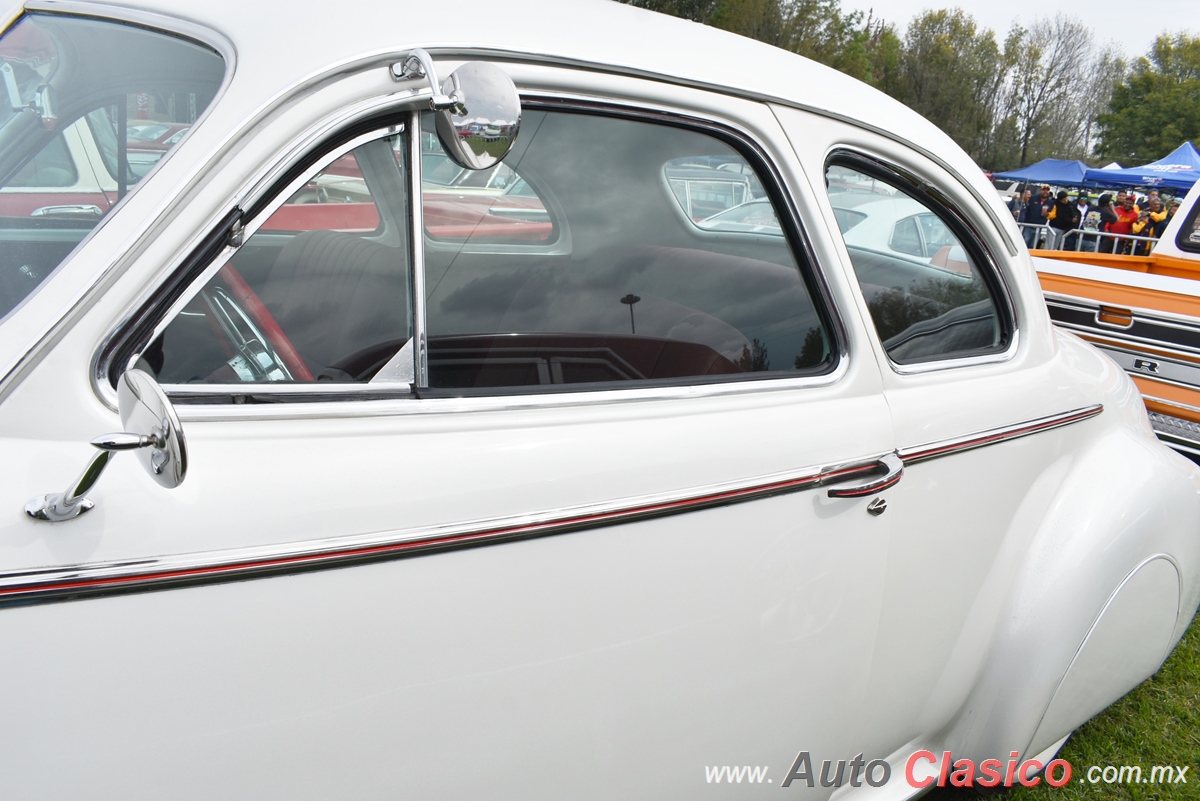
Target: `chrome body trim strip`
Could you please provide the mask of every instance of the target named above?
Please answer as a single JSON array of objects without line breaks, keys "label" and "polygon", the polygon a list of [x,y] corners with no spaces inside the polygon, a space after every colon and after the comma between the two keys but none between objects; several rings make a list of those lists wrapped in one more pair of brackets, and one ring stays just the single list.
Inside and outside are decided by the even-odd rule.
[{"label": "chrome body trim strip", "polygon": [[903,364],[893,361],[889,356],[888,361],[892,370],[899,375],[914,375],[980,365],[1000,363],[1011,361],[1017,354],[1020,344],[1020,329],[1014,327],[1009,347],[997,353],[978,356],[959,357],[911,364]]},{"label": "chrome body trim strip", "polygon": [[352,537],[334,538],[293,544],[81,565],[62,568],[29,569],[0,574],[0,606],[72,599],[80,596],[150,590],[179,585],[234,580],[341,566],[552,535],[675,514],[806,490],[817,486],[871,475],[877,468],[881,455],[844,464],[761,477],[749,482],[719,484],[686,493],[666,493],[540,513]]},{"label": "chrome body trim strip", "polygon": [[[310,384],[284,389],[282,385],[170,385],[168,394],[172,399],[234,397],[240,401],[232,403],[181,403],[175,408],[183,422],[285,419],[336,419],[433,414],[451,414],[612,405],[645,402],[681,400],[793,391],[836,384],[847,373],[849,366],[844,359],[829,373],[811,377],[753,379],[632,388],[587,388],[569,392],[489,395],[485,396],[416,398],[408,396],[405,385],[350,385],[319,387]],[[268,386],[271,392],[259,391]]]},{"label": "chrome body trim strip", "polygon": [[897,451],[905,464],[909,465],[1027,436],[1092,418],[1103,412],[1103,404],[1095,404],[1082,408],[978,433],[902,449]]},{"label": "chrome body trim strip", "polygon": [[1093,342],[1094,345],[1102,350],[1130,375],[1200,392],[1200,363],[1181,361],[1141,351],[1111,346],[1105,343]]},{"label": "chrome body trim strip", "polygon": [[[1157,360],[1162,359],[1173,360],[1183,363],[1200,366],[1197,356],[1170,344],[1155,342],[1135,342],[1108,331],[1103,332],[1083,329],[1056,323],[1056,327],[1075,333],[1093,345],[1106,351],[1120,351]],[[1146,350],[1142,345],[1150,347],[1153,351]]]},{"label": "chrome body trim strip", "polygon": [[[839,464],[763,476],[748,481],[723,483],[683,492],[666,493],[517,516],[290,544],[140,559],[18,570],[0,574],[0,607],[14,606],[272,576],[410,557],[462,548],[492,545],[678,514],[808,490],[825,485],[879,475],[880,463],[894,454],[879,454]],[[935,442],[900,451],[901,469],[911,464],[1046,431],[1094,417],[1104,409],[1096,405],[941,442]]]},{"label": "chrome body trim strip", "polygon": [[1143,393],[1142,397],[1146,401],[1150,401],[1165,406],[1200,414],[1200,406],[1194,406],[1177,401],[1163,398]]}]

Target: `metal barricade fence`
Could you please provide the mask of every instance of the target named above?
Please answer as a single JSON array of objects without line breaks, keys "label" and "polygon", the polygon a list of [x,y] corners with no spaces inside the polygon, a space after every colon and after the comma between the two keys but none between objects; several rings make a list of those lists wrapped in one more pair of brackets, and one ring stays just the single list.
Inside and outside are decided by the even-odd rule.
[{"label": "metal barricade fence", "polygon": [[[1017,223],[1030,249],[1060,250],[1082,252],[1116,253],[1121,254],[1138,253],[1149,254],[1158,238],[1128,234],[1119,234],[1078,229],[1065,231],[1043,224]],[[1138,243],[1145,243],[1140,249]]]}]

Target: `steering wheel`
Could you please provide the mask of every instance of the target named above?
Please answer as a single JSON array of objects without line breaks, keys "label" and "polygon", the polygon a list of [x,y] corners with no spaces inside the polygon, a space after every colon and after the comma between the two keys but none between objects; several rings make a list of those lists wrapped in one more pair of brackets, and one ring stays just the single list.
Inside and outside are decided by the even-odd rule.
[{"label": "steering wheel", "polygon": [[202,294],[228,341],[237,352],[235,370],[251,381],[314,381],[313,376],[276,320],[251,287],[231,264],[226,263],[217,274],[225,288],[209,286]]}]

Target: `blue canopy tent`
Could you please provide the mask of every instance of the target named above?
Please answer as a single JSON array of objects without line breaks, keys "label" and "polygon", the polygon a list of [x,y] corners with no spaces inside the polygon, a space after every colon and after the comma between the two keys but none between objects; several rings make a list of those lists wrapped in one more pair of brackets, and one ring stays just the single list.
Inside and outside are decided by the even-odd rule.
[{"label": "blue canopy tent", "polygon": [[1087,170],[1085,179],[1089,185],[1112,187],[1163,187],[1187,191],[1200,177],[1200,151],[1190,142],[1186,142],[1170,154],[1159,160],[1146,165],[1118,170],[1092,169]]},{"label": "blue canopy tent", "polygon": [[1082,161],[1053,159],[1048,158],[1018,170],[992,174],[994,178],[1019,181],[1030,183],[1042,183],[1060,186],[1082,185],[1089,168]]}]

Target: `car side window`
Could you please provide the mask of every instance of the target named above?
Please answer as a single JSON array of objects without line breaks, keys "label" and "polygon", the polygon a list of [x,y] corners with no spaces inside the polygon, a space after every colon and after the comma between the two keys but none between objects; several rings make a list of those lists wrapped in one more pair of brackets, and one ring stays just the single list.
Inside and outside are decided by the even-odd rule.
[{"label": "car side window", "polygon": [[309,382],[361,383],[373,380],[407,384],[412,376],[409,218],[403,160],[405,138],[400,134],[372,139],[334,160],[298,186],[263,223],[219,269],[143,353],[140,362],[164,384]]},{"label": "car side window", "polygon": [[[793,249],[762,176],[747,156],[726,139],[688,128],[586,112],[526,110],[515,149],[505,158],[503,187],[481,176],[471,194],[425,186],[428,383],[433,390],[464,391],[628,386],[632,382],[722,381],[817,373],[833,363],[829,330],[813,298],[804,262]],[[475,239],[453,241],[435,225],[452,199],[465,225],[477,226],[491,246],[473,246]]]},{"label": "car side window", "polygon": [[984,251],[946,209],[898,176],[862,165],[835,162],[827,168],[827,187],[835,216],[878,336],[892,361],[901,365],[988,354],[1006,348],[1009,327],[997,305],[998,290],[984,265]]},{"label": "car side window", "polygon": [[196,120],[216,95],[225,73],[224,59],[208,47],[150,29],[98,19],[29,12],[0,35],[0,64],[4,71],[5,102],[0,104],[0,120],[6,131],[0,163],[0,320],[25,301],[171,148],[172,144],[137,139],[141,125],[183,129]]}]

